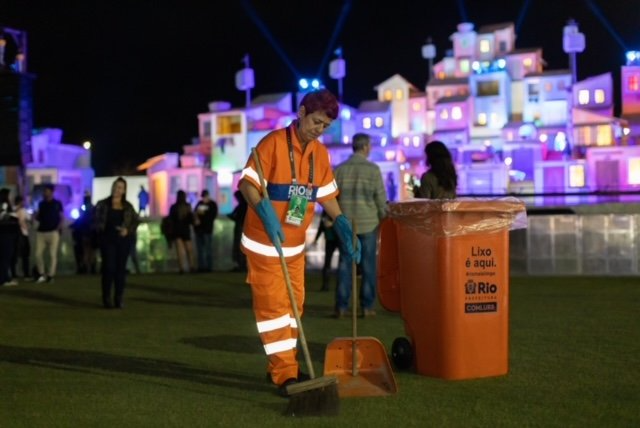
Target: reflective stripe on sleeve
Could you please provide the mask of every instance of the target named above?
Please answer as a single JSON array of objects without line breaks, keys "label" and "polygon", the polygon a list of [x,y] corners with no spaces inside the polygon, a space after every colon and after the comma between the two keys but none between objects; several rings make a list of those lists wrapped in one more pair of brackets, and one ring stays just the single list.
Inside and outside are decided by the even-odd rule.
[{"label": "reflective stripe on sleeve", "polygon": [[287,351],[296,348],[297,344],[297,339],[293,338],[266,344],[263,346],[267,355],[271,355],[277,353]]},{"label": "reflective stripe on sleeve", "polygon": [[287,314],[280,317],[274,319],[258,322],[257,321],[258,332],[262,333],[279,329],[285,327],[297,328],[297,324],[295,318],[291,318],[289,314]]},{"label": "reflective stripe on sleeve", "polygon": [[324,186],[320,187],[319,186],[316,196],[317,198],[321,198],[327,196],[331,194],[337,190],[337,185],[335,180],[333,180],[328,184]]},{"label": "reflective stripe on sleeve", "polygon": [[[276,246],[271,246],[260,243],[249,238],[243,233],[241,240],[242,245],[249,250],[255,253],[267,256],[279,257],[279,255],[275,247]],[[303,252],[306,245],[303,244],[298,246],[292,247],[282,247],[284,257],[289,257],[294,256]]]},{"label": "reflective stripe on sleeve", "polygon": [[[244,169],[243,168],[242,173],[240,179],[244,178],[246,176],[253,179],[254,181],[258,183],[260,182],[258,173],[251,167],[248,167]],[[268,183],[266,179],[264,179],[265,185],[265,186],[269,184]]]}]

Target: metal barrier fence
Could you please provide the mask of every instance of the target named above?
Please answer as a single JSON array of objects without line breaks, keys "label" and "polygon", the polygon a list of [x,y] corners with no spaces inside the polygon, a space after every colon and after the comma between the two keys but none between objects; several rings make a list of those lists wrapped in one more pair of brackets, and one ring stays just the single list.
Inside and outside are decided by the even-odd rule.
[{"label": "metal barrier fence", "polygon": [[[640,275],[640,214],[576,214],[572,215],[528,215],[528,228],[510,232],[510,272],[515,275]],[[178,272],[176,250],[168,246],[160,232],[159,219],[145,219],[138,229],[136,248],[142,273],[157,272]],[[216,220],[213,243],[213,266],[216,271],[231,270],[234,266],[231,253],[233,236],[233,222],[223,217]],[[324,237],[320,238],[317,244],[313,244],[318,222],[318,216],[307,231],[307,250],[306,257],[307,269],[320,270],[324,260]],[[58,275],[74,274],[76,270],[70,229],[66,228],[62,233],[58,261]],[[336,250],[332,260],[333,268],[337,267],[338,255]],[[32,266],[34,262],[35,240],[32,235]],[[127,267],[133,272],[133,266],[130,260]]]}]

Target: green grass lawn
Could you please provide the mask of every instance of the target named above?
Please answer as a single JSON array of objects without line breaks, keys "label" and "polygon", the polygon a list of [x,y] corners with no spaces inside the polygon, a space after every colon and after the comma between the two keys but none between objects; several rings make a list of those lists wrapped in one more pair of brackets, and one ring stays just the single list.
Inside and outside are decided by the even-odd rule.
[{"label": "green grass lawn", "polygon": [[[130,276],[123,310],[103,310],[100,305],[99,277],[59,277],[54,284],[23,283],[17,287],[0,289],[0,427],[245,427],[287,427],[291,426],[346,427],[468,427],[536,426],[545,427],[640,427],[640,280],[636,278],[513,278],[511,282],[510,369],[508,376],[462,381],[450,381],[424,377],[411,372],[396,372],[399,394],[390,397],[342,399],[340,416],[333,418],[308,418],[303,421],[280,416],[287,404],[264,379],[266,361],[256,332],[249,289],[242,274],[220,273],[203,275],[181,276],[171,274]],[[350,335],[351,319],[332,320],[333,294],[320,292],[319,276],[309,273],[305,325],[317,373],[322,370],[325,345],[335,337]],[[379,338],[389,350],[393,339],[404,334],[400,314],[378,310],[378,316],[360,321],[359,334]]]}]

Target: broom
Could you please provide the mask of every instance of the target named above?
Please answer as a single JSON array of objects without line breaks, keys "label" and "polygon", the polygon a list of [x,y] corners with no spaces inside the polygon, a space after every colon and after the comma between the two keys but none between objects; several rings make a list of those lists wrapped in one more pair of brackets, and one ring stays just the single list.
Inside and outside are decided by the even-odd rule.
[{"label": "broom", "polygon": [[[297,306],[285,259],[283,254],[279,254],[280,262],[286,285],[292,309],[298,328],[299,337],[307,367],[309,371],[310,380],[296,383],[288,386],[287,391],[291,399],[284,415],[297,416],[312,416],[335,415],[339,414],[339,400],[337,384],[337,377],[324,377],[316,378],[301,320]],[[261,187],[263,198],[270,199],[265,185],[260,160],[256,150],[252,147],[252,155],[256,165]]]}]

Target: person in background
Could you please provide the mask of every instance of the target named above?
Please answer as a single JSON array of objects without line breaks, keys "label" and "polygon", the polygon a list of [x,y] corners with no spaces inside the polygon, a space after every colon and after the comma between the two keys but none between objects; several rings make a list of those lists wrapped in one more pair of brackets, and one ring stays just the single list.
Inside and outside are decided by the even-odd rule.
[{"label": "person in background", "polygon": [[195,262],[194,251],[191,239],[191,229],[194,222],[194,217],[191,205],[187,201],[185,192],[179,189],[176,196],[176,202],[170,207],[169,216],[173,225],[174,241],[176,247],[179,269],[180,273],[190,272],[195,270]]},{"label": "person in background", "polygon": [[[371,141],[368,134],[358,133],[353,136],[352,143],[353,153],[351,157],[335,169],[335,176],[340,192],[338,200],[346,216],[352,219],[359,240],[362,246],[362,257],[361,261],[362,279],[359,302],[363,316],[375,316],[374,306],[376,297],[376,276],[378,229],[379,222],[386,216],[386,204],[387,196],[380,168],[374,163],[368,160],[371,150]],[[336,292],[335,317],[340,318],[346,315],[352,288],[352,276],[351,261],[349,257],[345,257],[344,247],[341,247],[338,275],[338,286]]]},{"label": "person in background", "polygon": [[426,161],[428,168],[427,172],[422,175],[420,182],[420,186],[416,191],[416,197],[420,198],[435,199],[453,199],[456,197],[457,175],[451,154],[446,145],[440,141],[432,141],[426,145],[425,149]]},{"label": "person in background", "polygon": [[329,216],[323,210],[316,235],[314,239],[314,244],[316,244],[322,234],[324,234],[324,262],[322,270],[322,282],[321,291],[328,291],[331,274],[331,264],[334,252],[339,248],[339,241],[332,227],[333,226],[333,222]]},{"label": "person in background", "polygon": [[245,254],[241,250],[240,246],[243,227],[247,210],[247,203],[242,194],[239,190],[236,190],[234,194],[237,204],[233,211],[228,216],[234,223],[232,253],[232,258],[236,265],[232,271],[237,272],[246,272],[247,268],[247,263]]},{"label": "person in background", "polygon": [[[123,308],[123,300],[126,277],[126,264],[131,244],[130,240],[137,227],[139,218],[132,204],[126,200],[126,179],[119,177],[113,182],[110,196],[98,202],[95,209],[94,228],[97,233],[102,259],[101,279],[102,291],[102,300],[104,308],[110,309],[114,306],[119,309]],[[114,289],[113,301],[111,295],[112,285]]]},{"label": "person in background", "polygon": [[198,263],[198,272],[212,272],[213,268],[213,257],[212,236],[214,228],[214,222],[218,213],[218,209],[217,205],[210,197],[208,190],[202,190],[201,195],[201,200],[195,205],[195,226],[194,228],[196,240]]},{"label": "person in background", "polygon": [[[57,256],[60,238],[60,232],[62,229],[64,219],[63,214],[63,207],[60,201],[56,200],[53,195],[54,189],[54,184],[46,184],[43,191],[43,199],[39,202],[37,211],[35,217],[38,223],[36,234],[36,245],[35,256],[38,273],[37,283],[53,282],[56,273],[57,265]],[[50,264],[48,271],[45,269],[44,256],[45,247],[48,248]]]},{"label": "person in background", "polygon": [[19,232],[17,235],[16,244],[11,266],[12,274],[13,279],[17,278],[17,268],[18,262],[20,259],[23,278],[27,279],[30,275],[30,250],[29,231],[30,215],[25,206],[25,202],[23,196],[17,195],[14,200],[15,211],[19,227]]},{"label": "person in background", "polygon": [[145,189],[143,185],[140,186],[140,190],[138,193],[139,211],[139,215],[144,217],[148,215],[147,209],[149,202],[149,195],[147,191]]},{"label": "person in background", "polygon": [[141,272],[139,260],[137,250],[137,229],[131,234],[130,241],[130,249],[129,253],[130,259],[132,263],[136,274],[140,274]]},{"label": "person in background", "polygon": [[[242,248],[247,257],[248,268],[247,281],[251,286],[253,307],[257,328],[268,359],[267,376],[276,385],[281,396],[288,397],[287,386],[308,379],[308,375],[300,374],[297,359],[297,341],[298,331],[292,305],[296,305],[299,314],[303,314],[305,290],[305,244],[306,232],[314,216],[317,201],[334,221],[334,228],[340,238],[350,250],[350,257],[359,260],[359,245],[352,247],[350,221],[343,215],[336,199],[338,191],[330,164],[328,150],[318,139],[338,116],[339,105],[335,96],[326,89],[306,93],[301,101],[297,116],[290,126],[272,131],[259,142],[255,150],[259,158],[261,169],[253,156],[249,158],[242,172],[239,188],[248,204],[241,242]],[[286,266],[295,298],[293,302],[289,297],[282,265],[282,257]],[[259,170],[264,172],[268,195],[263,195]],[[306,207],[301,216],[291,210],[294,206]]]},{"label": "person in background", "polygon": [[10,267],[15,249],[16,239],[19,233],[19,225],[17,216],[10,202],[10,191],[7,187],[0,189],[0,286],[13,286],[18,285],[17,281],[11,277],[11,271]]},{"label": "person in background", "polygon": [[87,191],[84,196],[80,212],[80,216],[69,226],[72,231],[72,236],[74,243],[74,254],[76,261],[76,274],[96,273],[95,241],[93,227],[93,206],[90,193]]}]

